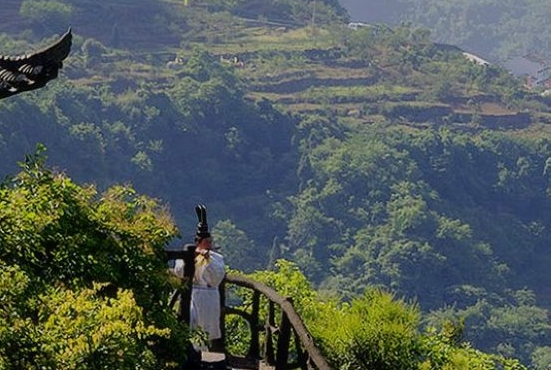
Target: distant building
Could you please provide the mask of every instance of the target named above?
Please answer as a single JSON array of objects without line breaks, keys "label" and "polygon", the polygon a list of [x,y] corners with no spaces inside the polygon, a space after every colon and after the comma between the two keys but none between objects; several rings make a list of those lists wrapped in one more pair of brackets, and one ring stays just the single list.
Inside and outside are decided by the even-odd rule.
[{"label": "distant building", "polygon": [[372,27],[374,26],[365,23],[359,22],[352,22],[348,23],[348,28],[355,30],[356,30],[361,27]]},{"label": "distant building", "polygon": [[547,59],[536,54],[529,54],[524,56],[512,58],[505,62],[504,67],[513,73],[513,75],[520,77],[525,77],[527,86],[531,88],[540,87],[551,88],[551,62]]}]

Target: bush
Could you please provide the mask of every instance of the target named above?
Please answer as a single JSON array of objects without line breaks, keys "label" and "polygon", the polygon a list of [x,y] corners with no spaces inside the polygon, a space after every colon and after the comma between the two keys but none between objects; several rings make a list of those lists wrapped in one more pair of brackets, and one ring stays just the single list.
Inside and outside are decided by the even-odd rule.
[{"label": "bush", "polygon": [[50,171],[44,165],[43,147],[21,164],[22,172],[1,186],[0,195],[0,303],[0,369],[85,369],[102,368],[125,369],[171,369],[184,361],[184,349],[188,337],[187,329],[180,325],[168,305],[171,287],[164,257],[164,247],[178,232],[170,217],[155,200],[137,195],[129,186],[114,186],[99,197],[93,186],[80,187],[63,174]]},{"label": "bush", "polygon": [[[394,294],[378,288],[368,287],[363,295],[348,301],[343,301],[336,297],[322,297],[314,291],[311,285],[294,263],[278,259],[275,271],[260,271],[253,273],[251,277],[271,287],[284,296],[292,297],[296,309],[303,319],[315,342],[325,356],[332,368],[340,370],[365,370],[369,369],[388,370],[468,370],[472,369],[489,370],[499,369],[510,370],[527,370],[516,360],[482,352],[461,341],[462,326],[448,323],[438,332],[432,327],[425,332],[420,332],[421,311],[417,305],[396,298]],[[251,294],[238,290],[243,303],[242,308],[250,308]],[[246,325],[232,319],[230,328],[240,334]],[[542,350],[538,360],[546,358],[547,352]],[[261,307],[261,317],[266,315],[265,307]],[[243,353],[247,348],[235,346]]]},{"label": "bush", "polygon": [[414,369],[419,362],[421,345],[420,336],[417,331],[420,315],[420,311],[417,307],[395,299],[392,294],[376,289],[368,289],[363,296],[338,306],[330,305],[322,305],[320,312],[312,326],[313,333],[322,339],[322,346],[334,368],[341,369],[374,369],[385,370]]}]

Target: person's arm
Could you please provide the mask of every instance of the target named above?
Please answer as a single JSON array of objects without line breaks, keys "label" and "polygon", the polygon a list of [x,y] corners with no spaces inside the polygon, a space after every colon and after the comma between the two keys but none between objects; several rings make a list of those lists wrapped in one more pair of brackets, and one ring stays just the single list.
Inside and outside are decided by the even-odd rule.
[{"label": "person's arm", "polygon": [[213,287],[217,287],[221,283],[225,276],[225,266],[223,256],[217,253],[208,253],[208,261],[203,271],[203,278],[209,286]]},{"label": "person's arm", "polygon": [[173,271],[178,277],[183,278],[184,278],[184,260],[182,259],[177,259],[176,261],[175,259],[175,264],[173,270]]}]

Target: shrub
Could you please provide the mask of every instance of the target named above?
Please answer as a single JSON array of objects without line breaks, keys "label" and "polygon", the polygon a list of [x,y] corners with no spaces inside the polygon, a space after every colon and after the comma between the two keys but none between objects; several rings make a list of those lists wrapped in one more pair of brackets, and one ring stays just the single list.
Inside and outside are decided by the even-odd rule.
[{"label": "shrub", "polygon": [[157,201],[137,194],[128,186],[114,186],[100,196],[92,186],[80,187],[62,173],[55,173],[45,167],[44,148],[39,147],[36,154],[28,157],[21,165],[23,171],[0,187],[0,303],[0,369],[43,368],[54,369],[93,369],[97,368],[130,369],[169,369],[184,361],[187,329],[180,325],[168,305],[169,295],[172,289],[164,257],[164,247],[178,232],[169,215]]}]

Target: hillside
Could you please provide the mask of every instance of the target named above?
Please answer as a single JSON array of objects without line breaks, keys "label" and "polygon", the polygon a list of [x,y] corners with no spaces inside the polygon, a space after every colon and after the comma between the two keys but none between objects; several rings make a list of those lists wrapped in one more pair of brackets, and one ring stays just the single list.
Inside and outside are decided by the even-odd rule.
[{"label": "hillside", "polygon": [[383,23],[394,26],[407,22],[430,29],[433,41],[454,44],[495,62],[503,62],[510,58],[534,53],[548,59],[551,55],[547,40],[551,31],[549,24],[546,20],[549,13],[548,3],[544,0],[522,0],[514,2],[507,2],[492,0],[482,2],[473,0],[446,1],[438,0],[422,0],[418,1],[392,0],[384,1],[342,0],[342,4],[351,14],[354,21],[361,21],[369,23]]},{"label": "hillside", "polygon": [[[71,25],[75,36],[73,50],[58,79],[42,90],[0,102],[1,176],[13,175],[17,163],[34,151],[37,142],[46,144],[49,162],[80,183],[94,183],[100,190],[117,183],[131,183],[137,190],[164,201],[179,226],[181,239],[173,240],[174,247],[191,238],[195,222],[192,210],[196,203],[208,204],[217,240],[232,267],[248,271],[272,267],[277,258],[293,259],[318,289],[348,300],[372,286],[384,287],[418,303],[430,322],[440,323],[448,317],[465,323],[464,338],[479,347],[535,364],[547,355],[551,330],[546,323],[550,303],[548,274],[550,231],[549,173],[551,107],[547,98],[527,89],[506,71],[494,65],[479,65],[469,60],[458,47],[434,43],[426,30],[409,24],[391,28],[376,24],[351,30],[347,17],[333,1],[320,1],[314,18],[310,2],[269,1],[254,15],[254,1],[201,4],[147,0],[137,2],[117,1],[109,5],[73,0],[74,9],[57,8],[46,16],[20,15],[13,1],[1,10],[14,22],[3,39],[10,51],[42,44]],[[103,18],[111,27],[97,27]]]},{"label": "hillside", "polygon": [[[341,26],[330,30],[305,28],[293,30],[282,30],[274,27],[262,29],[235,39],[219,48],[215,45],[208,50],[229,59],[232,55],[240,58],[239,73],[249,84],[250,96],[256,99],[269,99],[293,114],[324,114],[329,106],[335,116],[346,117],[350,123],[367,123],[376,121],[380,116],[377,111],[377,102],[385,99],[390,118],[402,117],[408,123],[441,122],[449,119],[457,123],[470,123],[474,113],[481,115],[482,125],[499,125],[503,128],[510,126],[518,128],[529,125],[531,119],[517,107],[508,107],[499,93],[484,90],[484,86],[468,92],[467,87],[451,83],[447,86],[434,86],[442,83],[438,71],[423,70],[396,58],[405,57],[380,47],[375,47],[370,52],[373,58],[348,49],[348,38],[355,37]],[[452,55],[463,68],[478,69],[457,50]],[[419,58],[438,58],[440,51],[436,45],[426,55],[418,55]],[[278,64],[263,68],[263,57],[282,59]],[[439,94],[438,89],[466,89],[457,93],[442,91],[442,96],[429,96],[428,88],[434,94]],[[393,38],[392,31],[386,37]],[[293,50],[284,45],[292,45]]]},{"label": "hillside", "polygon": [[[325,22],[312,28],[311,20],[301,23],[244,18],[234,18],[228,13],[211,13],[201,7],[186,7],[178,1],[142,1],[130,4],[120,0],[110,5],[99,5],[75,13],[76,34],[84,39],[94,38],[106,46],[121,47],[127,51],[110,55],[108,62],[116,65],[101,71],[100,78],[109,79],[111,74],[126,74],[129,80],[155,81],[158,86],[160,78],[172,78],[170,73],[164,76],[153,74],[147,64],[153,62],[155,66],[163,66],[174,57],[186,58],[194,44],[206,45],[209,52],[223,60],[238,57],[237,74],[247,82],[250,97],[257,99],[269,99],[292,113],[324,112],[328,103],[338,115],[362,122],[373,122],[374,117],[367,112],[366,104],[384,98],[395,103],[388,108],[407,120],[423,122],[429,117],[434,120],[451,119],[459,122],[470,122],[472,114],[480,115],[487,124],[514,122],[526,126],[530,120],[520,107],[509,107],[502,94],[480,90],[452,92],[445,96],[427,97],[427,87],[434,94],[447,87],[438,80],[442,71],[430,71],[417,68],[413,63],[423,63],[422,59],[437,57],[438,50],[431,50],[428,55],[407,55],[408,44],[394,54],[376,47],[371,50],[351,50],[350,44],[369,33],[386,34],[388,40],[393,32],[417,32],[417,48],[430,44],[429,34],[414,28],[395,31],[378,24],[357,31],[362,36],[354,35],[345,26],[345,22],[327,27]],[[20,0],[9,0],[3,8],[3,17],[12,20],[13,25],[5,24],[4,31],[12,32],[22,26],[32,25],[37,20],[24,18],[19,10]],[[461,50],[443,45],[443,49],[455,50],[457,59]],[[113,27],[96,27],[100,21],[106,22]],[[464,83],[456,89],[470,89]],[[127,66],[114,62],[125,59]],[[408,76],[402,81],[396,81],[400,75]],[[42,25],[39,30],[44,33],[46,29]],[[147,55],[148,62],[141,60]]]}]

